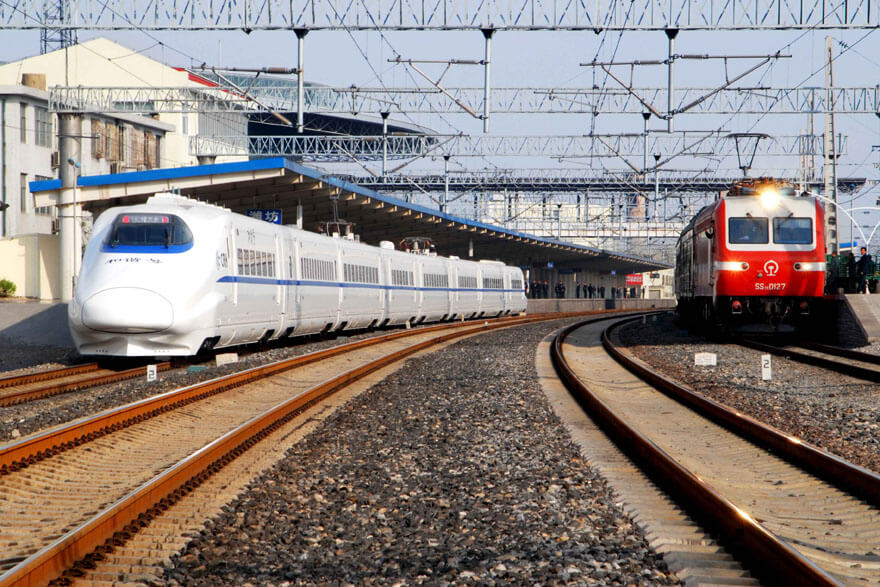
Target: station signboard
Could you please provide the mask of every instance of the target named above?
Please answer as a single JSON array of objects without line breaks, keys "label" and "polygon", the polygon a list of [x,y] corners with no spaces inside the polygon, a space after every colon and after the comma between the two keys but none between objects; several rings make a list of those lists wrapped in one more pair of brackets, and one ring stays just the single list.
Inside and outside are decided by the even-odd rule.
[{"label": "station signboard", "polygon": [[252,218],[266,221],[271,223],[280,224],[282,223],[282,209],[247,209],[246,215]]},{"label": "station signboard", "polygon": [[643,281],[643,274],[627,274],[626,277],[626,282],[625,280],[626,285],[642,285]]}]

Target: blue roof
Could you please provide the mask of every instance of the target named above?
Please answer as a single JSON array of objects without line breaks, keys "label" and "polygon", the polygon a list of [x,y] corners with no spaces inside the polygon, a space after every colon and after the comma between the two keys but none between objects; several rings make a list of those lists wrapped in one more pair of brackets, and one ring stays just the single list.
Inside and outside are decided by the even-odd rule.
[{"label": "blue roof", "polygon": [[[443,213],[433,209],[394,198],[301,165],[282,157],[273,157],[238,162],[220,163],[172,168],[164,168],[112,174],[81,176],[77,178],[77,187],[92,187],[178,179],[222,174],[283,168],[293,173],[314,179],[344,190],[387,203],[466,225],[523,238],[543,243],[563,245],[595,254],[611,255],[657,266],[663,263],[629,254],[593,248],[577,244],[515,231],[505,228]],[[62,188],[60,179],[29,182],[29,188],[32,193],[58,190]]]}]

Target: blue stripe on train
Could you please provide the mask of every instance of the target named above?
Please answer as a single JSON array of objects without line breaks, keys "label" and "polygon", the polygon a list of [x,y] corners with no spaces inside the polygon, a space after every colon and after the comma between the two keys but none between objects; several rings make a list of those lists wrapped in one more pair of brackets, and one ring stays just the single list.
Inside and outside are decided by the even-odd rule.
[{"label": "blue stripe on train", "polygon": [[239,276],[227,275],[218,279],[218,283],[237,283],[282,286],[307,286],[351,288],[395,290],[426,291],[474,292],[500,293],[507,292],[523,292],[519,289],[493,289],[424,287],[355,283],[281,279],[247,276]]}]

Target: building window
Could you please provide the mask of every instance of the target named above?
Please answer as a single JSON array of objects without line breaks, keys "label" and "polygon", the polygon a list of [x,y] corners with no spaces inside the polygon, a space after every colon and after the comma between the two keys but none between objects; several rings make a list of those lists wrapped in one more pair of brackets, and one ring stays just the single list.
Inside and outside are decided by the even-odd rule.
[{"label": "building window", "polygon": [[101,120],[93,119],[91,121],[91,132],[92,136],[91,140],[92,148],[92,157],[98,159],[104,158],[106,146],[106,138],[104,130],[104,124]]},{"label": "building window", "polygon": [[27,213],[28,208],[27,203],[28,197],[28,185],[27,174],[23,173],[20,176],[20,209],[21,213]]},{"label": "building window", "polygon": [[37,145],[48,147],[52,147],[52,127],[50,115],[48,109],[39,106],[35,106],[35,141]]},{"label": "building window", "polygon": [[27,143],[27,105],[23,101],[20,105],[20,139],[21,143]]},{"label": "building window", "polygon": [[116,125],[108,122],[105,127],[106,145],[105,151],[107,160],[110,162],[116,162],[120,160],[119,154],[120,138],[119,127]]},{"label": "building window", "polygon": [[[35,194],[32,197],[32,201],[35,213],[42,216],[53,216],[54,206],[50,206],[36,207]],[[43,181],[53,179],[52,177],[39,175],[35,175],[34,180],[37,181]]]},{"label": "building window", "polygon": [[145,164],[148,169],[153,169],[158,167],[158,137],[151,133],[145,131]]}]

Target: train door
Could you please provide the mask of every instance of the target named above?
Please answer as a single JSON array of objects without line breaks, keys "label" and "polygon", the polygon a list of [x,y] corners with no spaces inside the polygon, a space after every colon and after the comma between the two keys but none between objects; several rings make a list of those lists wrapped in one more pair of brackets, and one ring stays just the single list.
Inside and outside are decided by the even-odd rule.
[{"label": "train door", "polygon": [[384,310],[383,315],[380,321],[388,320],[391,316],[394,303],[395,293],[392,286],[394,285],[392,274],[393,256],[380,251],[379,259],[382,277],[383,291],[385,296],[383,306]]},{"label": "train door", "polygon": [[275,282],[275,294],[274,299],[277,315],[283,316],[285,306],[283,280],[283,252],[282,241],[279,234],[274,234],[273,255],[270,259],[270,264],[269,273],[271,277]]},{"label": "train door", "polygon": [[[237,276],[241,275],[240,263],[241,261],[236,247],[237,241],[236,237],[238,229],[230,226],[227,231],[227,247],[230,252],[229,263],[233,276]],[[237,307],[239,290],[238,280],[234,278],[232,285],[232,305]]]},{"label": "train door", "polygon": [[289,304],[289,313],[296,326],[297,331],[301,329],[302,311],[301,313],[301,291],[302,271],[300,258],[301,254],[301,248],[299,239],[291,239],[287,253],[288,271],[290,283],[288,292]]},{"label": "train door", "polygon": [[460,314],[460,301],[461,295],[459,289],[459,270],[458,263],[451,263],[447,271],[449,279],[448,302],[451,314]]}]

